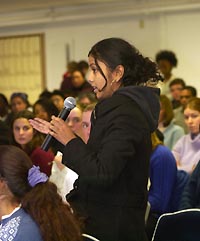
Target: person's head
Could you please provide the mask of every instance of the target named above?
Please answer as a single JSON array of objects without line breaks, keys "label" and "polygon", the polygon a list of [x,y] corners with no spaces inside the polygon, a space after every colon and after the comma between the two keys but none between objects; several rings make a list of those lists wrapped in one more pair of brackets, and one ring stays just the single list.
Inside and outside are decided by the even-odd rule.
[{"label": "person's head", "polygon": [[63,203],[62,199],[57,192],[56,186],[52,183],[48,181],[48,177],[43,173],[40,172],[38,168],[33,165],[29,157],[25,152],[14,146],[10,145],[2,145],[0,148],[0,203],[4,202],[4,207],[7,205],[12,205],[13,209],[20,204],[23,209],[29,214],[36,223],[41,233],[43,241],[50,240],[75,241],[80,241],[81,233],[78,225],[67,204]]},{"label": "person's head", "polygon": [[25,110],[15,114],[12,121],[12,129],[14,141],[14,143],[28,153],[31,153],[33,149],[42,144],[43,140],[44,140],[44,136],[40,133],[33,129],[34,128],[30,125],[29,120],[34,118],[35,117],[33,113],[27,110]]},{"label": "person's head", "polygon": [[122,86],[139,85],[146,85],[149,81],[156,82],[160,80],[160,76],[157,70],[156,64],[149,59],[142,56],[136,48],[124,40],[117,38],[108,38],[110,39],[105,39],[99,42],[92,47],[88,54],[89,60],[90,71],[88,75],[88,81],[93,88],[96,95],[97,99],[103,99],[109,97],[118,89]]},{"label": "person's head", "polygon": [[162,50],[156,54],[156,61],[160,70],[164,76],[166,78],[170,77],[171,73],[173,67],[176,67],[178,62],[177,59],[177,58],[174,52],[166,50]]},{"label": "person's head", "polygon": [[72,109],[69,115],[66,120],[67,123],[71,130],[75,133],[79,135],[82,131],[82,110],[80,106],[78,105],[73,109]]},{"label": "person's head", "polygon": [[67,70],[70,77],[71,75],[78,67],[78,63],[75,61],[70,61],[67,65]]},{"label": "person's head", "polygon": [[85,78],[83,72],[80,71],[80,70],[76,70],[72,72],[72,84],[74,88],[80,88],[85,82]]},{"label": "person's head", "polygon": [[87,143],[88,140],[90,135],[91,123],[91,115],[94,109],[96,104],[94,103],[89,105],[83,110],[82,119],[82,125],[83,129],[84,141]]},{"label": "person's head", "polygon": [[18,148],[11,145],[4,145],[0,146],[0,178],[1,182],[0,189],[1,187],[0,196],[0,200],[2,200],[2,194],[5,194],[4,198],[7,202],[12,204],[17,203],[19,204],[22,200],[22,199],[26,192],[30,191],[31,187],[28,183],[27,176],[29,168],[31,168],[32,164],[30,159],[28,157],[25,152],[22,151]]},{"label": "person's head", "polygon": [[52,93],[46,89],[39,94],[39,99],[44,98],[51,98]]},{"label": "person's head", "polygon": [[0,116],[3,116],[7,114],[8,113],[9,105],[8,101],[5,95],[1,93],[0,94]]},{"label": "person's head", "polygon": [[33,110],[35,117],[37,117],[43,119],[47,121],[49,121],[51,120],[51,116],[53,115],[57,116],[59,112],[59,111],[52,101],[49,99],[43,98],[38,100],[37,100],[33,106]]},{"label": "person's head", "polygon": [[88,61],[82,60],[78,62],[78,68],[84,75],[85,77],[88,71],[89,66],[87,62]]},{"label": "person's head", "polygon": [[164,95],[161,95],[160,98],[160,108],[159,123],[163,123],[163,124],[164,127],[168,126],[171,122],[174,116],[172,105],[172,104],[168,97]]},{"label": "person's head", "polygon": [[30,143],[33,138],[34,134],[34,130],[32,126],[30,125],[29,120],[29,119],[33,119],[34,117],[33,113],[27,110],[25,110],[20,112],[19,112],[14,116],[12,125],[14,138],[15,142],[21,146],[24,150],[27,144]]},{"label": "person's head", "polygon": [[185,108],[184,111],[185,122],[189,129],[190,133],[195,134],[196,134],[200,133],[200,98],[195,97],[190,99],[189,99],[188,103],[187,103]]},{"label": "person's head", "polygon": [[65,97],[62,91],[58,90],[54,90],[51,95],[51,99],[52,101],[59,111],[61,111],[63,109]]},{"label": "person's head", "polygon": [[10,98],[11,109],[13,113],[16,113],[22,111],[26,109],[30,106],[28,99],[28,95],[26,93],[16,92],[18,93],[13,93]]},{"label": "person's head", "polygon": [[89,105],[97,102],[97,100],[94,94],[95,93],[86,92],[82,92],[84,93],[80,93],[77,98],[78,103],[84,107],[87,107]]},{"label": "person's head", "polygon": [[181,90],[180,97],[180,102],[183,107],[185,107],[187,103],[190,98],[195,97],[197,96],[197,92],[195,88],[192,86],[186,86]]},{"label": "person's head", "polygon": [[185,82],[181,79],[177,78],[175,79],[171,82],[169,86],[170,88],[170,92],[173,100],[180,101],[180,96],[181,92],[185,86]]}]

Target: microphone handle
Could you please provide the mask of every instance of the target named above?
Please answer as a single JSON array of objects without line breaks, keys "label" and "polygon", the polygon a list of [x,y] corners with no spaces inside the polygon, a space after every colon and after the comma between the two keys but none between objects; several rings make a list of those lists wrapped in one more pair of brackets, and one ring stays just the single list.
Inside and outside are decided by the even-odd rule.
[{"label": "microphone handle", "polygon": [[[53,140],[55,140],[55,139],[52,135],[48,134],[47,135],[41,146],[41,149],[45,151],[49,151],[47,150],[49,149],[51,145]],[[64,120],[66,120],[66,119],[68,116],[71,110],[72,109],[67,108],[63,108],[63,110],[59,113],[58,117]]]},{"label": "microphone handle", "polygon": [[48,134],[47,135],[41,146],[41,149],[47,152],[50,147],[51,144],[53,139],[55,139],[52,135]]}]

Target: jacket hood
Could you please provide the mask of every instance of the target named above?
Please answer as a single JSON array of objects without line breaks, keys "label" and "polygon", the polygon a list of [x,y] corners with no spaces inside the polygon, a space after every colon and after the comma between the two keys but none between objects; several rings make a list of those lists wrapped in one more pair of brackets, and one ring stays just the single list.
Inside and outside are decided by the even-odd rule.
[{"label": "jacket hood", "polygon": [[150,128],[152,132],[157,128],[160,109],[160,104],[159,100],[160,90],[159,88],[148,87],[138,86],[127,86],[121,88],[114,93],[127,96],[137,103],[146,117],[148,121]]}]

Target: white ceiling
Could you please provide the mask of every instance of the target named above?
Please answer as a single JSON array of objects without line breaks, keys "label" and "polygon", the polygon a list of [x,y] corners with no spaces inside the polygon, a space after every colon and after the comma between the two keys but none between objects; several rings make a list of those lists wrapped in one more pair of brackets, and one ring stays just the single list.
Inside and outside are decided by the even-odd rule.
[{"label": "white ceiling", "polygon": [[77,7],[103,3],[120,2],[122,1],[120,0],[6,0],[0,0],[0,12],[4,13],[6,12],[13,11],[34,10],[36,10],[48,8],[69,7]]},{"label": "white ceiling", "polygon": [[0,28],[10,27],[23,25],[38,24],[46,24],[54,22],[67,21],[80,21],[90,19],[100,18],[104,18],[127,16],[131,16],[141,14],[156,14],[168,11],[174,11],[193,10],[195,11],[200,9],[200,0],[0,0]]},{"label": "white ceiling", "polygon": [[114,4],[130,4],[138,6],[138,5],[143,6],[148,5],[161,7],[159,6],[181,5],[184,4],[192,4],[199,3],[200,1],[200,0],[0,0],[0,13],[10,13],[16,11],[33,10],[37,10],[53,8],[68,7],[70,8],[79,7],[95,5],[110,4],[116,5]]}]

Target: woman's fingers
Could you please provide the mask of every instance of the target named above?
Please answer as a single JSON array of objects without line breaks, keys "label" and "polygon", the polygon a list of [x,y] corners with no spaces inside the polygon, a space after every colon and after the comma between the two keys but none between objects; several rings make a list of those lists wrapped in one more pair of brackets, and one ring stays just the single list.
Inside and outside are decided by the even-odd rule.
[{"label": "woman's fingers", "polygon": [[34,127],[33,128],[40,132],[45,133],[43,134],[48,134],[49,132],[50,123],[46,121],[39,118],[34,118],[36,119],[31,119],[29,120],[30,124]]}]

